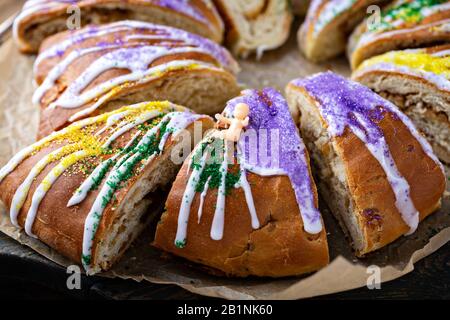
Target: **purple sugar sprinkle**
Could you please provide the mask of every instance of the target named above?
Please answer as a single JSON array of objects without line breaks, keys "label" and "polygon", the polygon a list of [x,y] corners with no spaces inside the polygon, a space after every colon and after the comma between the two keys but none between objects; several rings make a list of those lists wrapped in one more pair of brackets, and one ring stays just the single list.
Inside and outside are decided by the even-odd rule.
[{"label": "purple sugar sprinkle", "polygon": [[191,17],[195,19],[204,23],[208,23],[208,20],[200,10],[194,6],[190,4],[191,0],[153,0],[152,2],[162,7],[173,10]]},{"label": "purple sugar sprinkle", "polygon": [[[257,138],[257,150],[252,150],[257,152],[256,162],[252,162],[255,157],[251,157],[249,143],[246,143],[245,135],[241,136],[239,143],[243,152],[244,162],[254,167],[269,169],[282,169],[291,181],[305,226],[320,223],[320,214],[315,205],[314,195],[312,186],[313,184],[309,172],[309,165],[306,159],[306,150],[303,142],[293,121],[286,101],[282,95],[276,90],[272,88],[266,88],[261,91],[255,90],[244,90],[241,96],[229,101],[225,109],[225,113],[232,114],[235,106],[239,103],[245,103],[250,106],[249,123],[246,132],[252,129],[256,132]],[[271,154],[271,130],[278,130],[279,134],[279,150],[278,154]],[[267,132],[267,142],[262,145],[260,138],[264,132]],[[261,151],[267,154],[269,161],[263,159],[259,156]],[[315,229],[315,233],[320,231]]]},{"label": "purple sugar sprinkle", "polygon": [[[91,26],[75,31],[70,39],[70,43],[66,42],[61,44],[57,44],[49,49],[46,57],[51,57],[62,54],[72,45],[82,43],[88,39],[96,37],[100,32],[104,32],[110,28],[122,27],[136,30],[140,34],[147,34],[150,30],[151,34],[160,35],[164,38],[174,41],[178,41],[185,46],[192,46],[200,49],[212,56],[224,67],[234,73],[238,72],[239,68],[230,53],[224,48],[210,40],[194,34],[175,28],[142,22],[132,21],[122,21],[107,25],[99,26]],[[123,38],[127,36],[121,33],[120,36],[116,36],[113,41],[103,41],[103,43],[127,43]],[[142,42],[142,46],[152,46]],[[129,31],[128,35],[132,33]]]},{"label": "purple sugar sprinkle", "polygon": [[331,72],[326,72],[304,79],[294,80],[292,83],[297,86],[303,87],[319,102],[322,115],[329,125],[329,129],[333,135],[338,136],[342,135],[347,126],[360,129],[365,135],[369,143],[376,143],[384,136],[377,123],[384,118],[386,111],[391,111],[391,105],[383,98],[375,94],[368,88],[344,78]]},{"label": "purple sugar sprinkle", "polygon": [[292,83],[297,86],[303,87],[319,102],[322,115],[329,125],[329,129],[334,136],[341,136],[347,126],[360,129],[364,133],[369,143],[375,144],[383,137],[383,133],[377,123],[384,118],[386,111],[390,111],[391,107],[387,101],[381,97],[375,94],[368,88],[354,82],[348,80],[332,72],[326,72],[304,79],[294,80]]}]

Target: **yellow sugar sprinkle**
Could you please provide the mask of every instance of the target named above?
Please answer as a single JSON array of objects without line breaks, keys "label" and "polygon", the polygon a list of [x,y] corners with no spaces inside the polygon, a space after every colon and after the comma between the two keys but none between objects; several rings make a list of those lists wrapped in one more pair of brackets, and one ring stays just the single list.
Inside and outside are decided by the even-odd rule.
[{"label": "yellow sugar sprinkle", "polygon": [[[105,152],[102,147],[103,142],[101,137],[95,135],[97,128],[106,123],[109,117],[126,111],[130,113],[124,120],[131,123],[148,112],[158,110],[162,115],[174,111],[185,111],[186,109],[180,106],[177,106],[167,101],[157,101],[153,102],[149,102],[123,107],[114,111],[80,121],[73,124],[62,130],[50,137],[45,138],[31,146],[32,148],[31,156],[51,144],[57,144],[66,143],[58,153],[50,157],[47,164],[59,160],[63,157],[76,152],[80,150],[84,150],[88,156],[99,156]],[[63,159],[62,164],[65,168],[75,163],[74,159],[71,155]]]},{"label": "yellow sugar sprinkle", "polygon": [[418,69],[423,71],[430,72],[440,75],[442,75],[450,79],[450,56],[435,56],[428,54],[423,51],[414,52],[398,51],[394,51],[378,56],[374,57],[363,62],[359,69],[369,67],[377,63],[388,63],[400,66],[405,66],[414,69]]},{"label": "yellow sugar sprinkle", "polygon": [[51,188],[52,184],[49,180],[50,179],[45,178],[41,183],[41,184],[43,187],[45,192],[46,192]]}]

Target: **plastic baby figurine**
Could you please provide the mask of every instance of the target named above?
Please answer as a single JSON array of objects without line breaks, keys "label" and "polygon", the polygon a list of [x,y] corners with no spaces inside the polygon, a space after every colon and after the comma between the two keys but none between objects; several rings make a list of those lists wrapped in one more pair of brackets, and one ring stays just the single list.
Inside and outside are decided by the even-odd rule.
[{"label": "plastic baby figurine", "polygon": [[222,138],[229,141],[236,142],[238,141],[241,135],[243,129],[248,126],[249,122],[249,117],[248,117],[250,110],[248,105],[244,103],[238,103],[235,107],[233,114],[234,117],[230,119],[230,118],[225,117],[220,114],[216,114],[215,118],[218,120],[218,126],[225,126],[229,125],[229,128],[220,132]]}]

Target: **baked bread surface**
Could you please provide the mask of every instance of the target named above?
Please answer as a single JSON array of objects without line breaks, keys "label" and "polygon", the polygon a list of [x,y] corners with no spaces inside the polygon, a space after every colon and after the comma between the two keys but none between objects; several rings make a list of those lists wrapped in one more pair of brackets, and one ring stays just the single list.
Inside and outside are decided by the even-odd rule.
[{"label": "baked bread surface", "polygon": [[33,97],[34,103],[41,105],[41,114],[39,138],[82,118],[118,108],[123,105],[146,101],[169,100],[186,106],[197,112],[211,114],[221,111],[220,106],[240,92],[235,75],[240,68],[227,50],[207,39],[178,29],[135,21],[121,21],[115,23],[99,26],[88,26],[80,30],[61,33],[46,40],[42,46],[35,64],[35,81],[39,86]]},{"label": "baked bread surface", "polygon": [[[145,227],[156,212],[164,200],[164,190],[172,181],[183,160],[173,161],[172,150],[191,146],[194,129],[201,133],[213,125],[209,117],[192,114],[188,109],[165,102],[149,102],[122,108],[116,111],[80,121],[22,150],[0,169],[0,199],[10,211],[11,222],[24,230],[29,235],[37,238],[74,262],[83,264],[89,274],[109,269]],[[186,128],[192,135],[182,140],[181,135]]]},{"label": "baked bread surface", "polygon": [[[223,140],[217,139],[218,131],[213,132],[200,144],[183,166],[170,192],[166,205],[166,210],[158,225],[154,245],[159,248],[198,263],[217,269],[230,276],[260,276],[277,277],[302,274],[318,270],[329,262],[326,234],[318,209],[317,191],[309,168],[309,157],[291,119],[284,99],[275,89],[265,89],[261,91],[251,90],[244,91],[241,96],[229,102],[224,113],[230,115],[235,105],[242,102],[247,103],[250,107],[250,122],[247,133],[254,129],[260,134],[268,128],[281,129],[280,152],[286,157],[292,156],[290,173],[277,173],[267,174],[266,170],[257,171],[258,165],[247,167],[240,157],[240,165],[233,162],[228,165],[225,186],[217,182],[217,177],[208,178],[209,174],[215,170],[213,165],[202,168],[200,158],[203,150]],[[199,181],[194,177],[201,169],[200,184],[205,183],[192,194],[190,187],[192,181]],[[185,202],[190,200],[189,196],[193,196],[191,203],[187,202],[189,209],[188,214],[184,215]],[[224,195],[224,211],[217,210],[221,205],[220,195]],[[279,166],[283,168],[287,162],[281,158]],[[273,162],[276,158],[274,152],[270,158]],[[244,175],[240,175],[240,170],[244,170]],[[221,216],[224,220],[219,223]]]},{"label": "baked bread surface", "polygon": [[[56,0],[28,0],[14,22],[14,37],[21,51],[28,53],[36,53],[45,38],[62,31],[71,30],[90,24],[102,24],[124,20],[136,20],[171,26],[189,31],[211,39],[217,43],[222,43],[224,28],[223,23],[215,8],[210,0],[162,0],[76,0],[72,1]],[[74,26],[78,21],[81,26]]]},{"label": "baked bread surface", "polygon": [[[300,110],[299,125],[311,155],[318,178],[319,189],[346,233],[350,236],[356,253],[361,256],[384,246],[403,235],[412,233],[423,219],[440,207],[441,199],[445,189],[446,181],[442,166],[437,159],[425,139],[421,137],[408,118],[400,113],[396,107],[361,85],[349,81],[328,71],[303,80],[295,80],[289,84],[287,90],[288,100],[292,107]],[[338,117],[341,112],[336,110],[354,110]],[[361,138],[365,133],[369,143]],[[357,136],[358,128],[362,131]]]},{"label": "baked bread surface", "polygon": [[448,71],[450,64],[450,45],[441,46],[412,50],[394,51],[365,60],[352,75],[353,79],[369,87],[395,104],[410,117],[432,145],[435,153],[444,163],[450,163],[450,77]]}]

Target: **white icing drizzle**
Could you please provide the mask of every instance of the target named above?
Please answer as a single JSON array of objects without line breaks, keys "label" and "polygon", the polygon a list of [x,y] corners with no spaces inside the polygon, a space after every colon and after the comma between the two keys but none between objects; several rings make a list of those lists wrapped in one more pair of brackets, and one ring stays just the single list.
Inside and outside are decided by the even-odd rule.
[{"label": "white icing drizzle", "polygon": [[[15,39],[19,39],[18,34],[18,28],[21,22],[28,17],[33,14],[40,11],[46,11],[51,9],[55,7],[55,4],[53,4],[46,2],[42,0],[27,0],[24,5],[23,9],[22,10],[16,18],[13,27],[13,35]],[[65,4],[61,3],[61,6]]]},{"label": "white icing drizzle", "polygon": [[[178,217],[178,224],[177,231],[175,239],[175,246],[182,247],[186,244],[187,230],[191,205],[194,199],[196,192],[195,188],[200,179],[201,174],[205,167],[207,159],[209,155],[210,146],[208,145],[204,151],[204,153],[199,161],[198,165],[198,169],[193,170],[188,180],[182,199]],[[193,154],[195,155],[201,146],[201,143],[194,149]],[[190,165],[188,169],[189,172]]]},{"label": "white icing drizzle", "polygon": [[198,223],[200,223],[202,215],[203,210],[204,200],[206,196],[209,186],[209,184],[211,177],[208,177],[208,178],[205,184],[204,189],[201,194],[200,197],[200,202],[198,210]]},{"label": "white icing drizzle", "polygon": [[450,3],[442,3],[444,4],[435,5],[430,7],[426,7],[421,10],[423,11],[421,11],[424,17],[427,17],[434,14],[444,11],[450,10]]},{"label": "white icing drizzle", "polygon": [[[86,218],[83,239],[83,263],[86,269],[89,270],[90,260],[86,261],[85,257],[90,257],[92,250],[93,243],[99,222],[102,217],[105,208],[104,199],[116,190],[111,186],[120,182],[121,178],[132,164],[142,155],[142,147],[150,143],[150,139],[160,131],[162,125],[166,123],[166,132],[170,133],[174,139],[190,124],[204,116],[194,115],[187,116],[183,112],[173,112],[164,116],[159,123],[146,133],[134,149],[137,152],[130,156],[126,155],[115,165],[109,174]],[[160,152],[162,152],[169,135],[164,134],[158,147]],[[152,154],[145,163],[151,162],[154,158],[156,154]]]},{"label": "white icing drizzle", "polygon": [[[38,57],[35,63],[35,72],[38,72],[38,67],[47,59],[62,57],[49,72],[41,85],[36,91],[33,97],[33,103],[40,103],[45,95],[77,60],[89,54],[97,54],[99,57],[83,70],[64,90],[58,97],[47,106],[48,109],[62,108],[67,109],[78,109],[68,116],[67,122],[73,122],[90,115],[109,101],[120,94],[128,87],[135,87],[155,80],[170,72],[181,70],[208,70],[220,72],[229,71],[235,74],[239,69],[237,64],[229,53],[223,48],[211,41],[178,29],[135,21],[122,21],[103,26],[93,26],[74,32],[71,36],[43,51]],[[150,67],[157,59],[173,55],[187,53],[196,53],[209,56],[214,62],[206,62],[202,59],[174,60]],[[90,88],[89,85],[102,74],[113,69],[129,70],[129,73],[113,77]],[[91,41],[86,48],[77,48],[87,40]],[[106,38],[107,35],[115,35],[115,39]],[[66,55],[66,50],[72,50]],[[98,38],[97,42],[92,41]]]},{"label": "white icing drizzle", "polygon": [[[212,147],[209,143],[205,149],[201,158],[189,177],[183,196],[178,218],[178,226],[174,244],[178,247],[182,248],[186,244],[187,230],[191,206],[196,194],[196,187],[205,168],[207,161],[211,156]],[[262,176],[285,175],[284,170],[272,168],[262,168],[251,166],[246,166],[241,152],[238,145],[238,156],[240,168],[239,171],[239,180],[234,187],[243,189],[251,219],[251,224],[253,229],[260,229],[260,223],[257,215],[252,193],[251,188],[247,180],[246,173],[247,170]],[[212,240],[221,240],[223,236],[224,228],[225,205],[226,195],[226,177],[228,169],[229,159],[227,143],[220,140],[224,148],[224,157],[220,164],[221,180],[218,190],[213,220],[210,235]],[[203,211],[204,199],[209,188],[210,176],[206,182],[203,190],[200,195],[200,201],[198,209],[198,222],[199,224]],[[188,162],[188,172],[192,165],[193,157],[197,154],[201,144],[193,151],[193,155]],[[204,141],[210,141],[211,137],[206,137]]]},{"label": "white icing drizzle", "polygon": [[[357,83],[348,81],[341,77],[329,72],[319,74],[308,79],[305,81],[313,81],[305,86],[300,79],[298,83],[294,81],[294,84],[305,87],[316,100],[321,99],[328,101],[326,106],[317,108],[328,125],[328,130],[331,136],[338,136],[342,135],[347,125],[359,139],[364,142],[369,151],[383,168],[396,199],[395,204],[403,219],[410,229],[406,234],[411,234],[417,229],[419,221],[419,212],[415,207],[410,195],[410,186],[406,179],[402,176],[397,167],[381,129],[362,113],[381,107],[399,119],[408,129],[413,136],[420,144],[423,150],[440,168],[445,176],[444,168],[433,152],[431,146],[421,134],[417,130],[410,119],[404,114],[392,103],[382,98],[375,94],[367,88]],[[352,94],[358,93],[359,103],[366,107],[358,111],[353,110],[352,113],[360,127],[347,120],[346,110],[334,101],[335,97],[317,97],[324,92],[315,89],[314,83],[318,78],[323,83],[332,83],[336,82],[336,90],[343,90],[338,86],[342,86]],[[322,104],[317,102],[318,106]]]},{"label": "white icing drizzle", "polygon": [[254,229],[258,229],[260,227],[260,223],[257,215],[254,203],[253,197],[249,183],[248,183],[245,170],[241,167],[240,170],[240,179],[236,187],[241,187],[244,191],[245,196],[247,204],[251,217],[252,228]]},{"label": "white icing drizzle", "polygon": [[[49,105],[49,109],[58,106],[64,108],[77,108],[117,86],[126,82],[132,81],[136,81],[157,71],[161,71],[171,66],[170,63],[157,66],[149,69],[148,67],[152,62],[161,57],[171,54],[193,52],[202,52],[192,47],[171,49],[162,47],[148,46],[142,46],[144,47],[124,48],[109,52],[104,55],[91,64],[78,78],[71,82],[65,91],[56,101]],[[80,94],[80,92],[84,89],[95,79],[101,74],[114,68],[131,70],[131,73],[125,75],[119,76],[101,84],[94,88]],[[186,61],[172,61],[184,64],[181,65],[187,66]],[[193,63],[193,61],[186,60],[188,62]]]},{"label": "white icing drizzle", "polygon": [[[102,217],[105,208],[103,199],[109,197],[110,193],[115,192],[111,185],[120,182],[120,177],[127,171],[127,165],[133,162],[138,157],[139,153],[131,156],[127,155],[123,156],[119,162],[113,167],[94,202],[86,218],[85,223],[83,236],[82,255],[83,256],[82,261],[86,270],[88,270],[91,262],[91,256],[93,244],[98,226],[98,224]],[[154,155],[150,157],[153,159]]]},{"label": "white icing drizzle", "polygon": [[224,226],[225,199],[226,195],[226,178],[228,166],[228,144],[225,140],[224,147],[224,155],[223,160],[221,164],[220,170],[221,174],[221,182],[219,186],[216,203],[216,206],[211,228],[211,232],[210,235],[213,240],[221,240],[223,236]]},{"label": "white icing drizzle", "polygon": [[[171,54],[179,53],[196,52],[200,53],[203,51],[190,47],[170,49],[164,47],[146,46],[141,47],[120,49],[106,54],[98,59],[75,80],[66,89],[58,98],[47,107],[54,108],[58,107],[70,109],[75,108],[79,108],[91,101],[97,100],[92,105],[76,113],[68,119],[72,122],[84,117],[88,116],[100,107],[112,97],[119,92],[113,89],[131,82],[138,84],[149,82],[161,76],[164,72],[187,68],[221,70],[210,64],[196,60],[176,60],[149,68],[148,67],[152,62],[161,57]],[[57,65],[52,71],[41,87],[37,90],[34,98],[35,102],[39,101],[48,88],[51,88],[69,63],[63,62],[62,65]],[[130,73],[113,78],[106,81],[89,90],[83,91],[94,79],[104,72],[114,68],[127,69],[131,71]],[[127,58],[121,58],[124,54]]]},{"label": "white icing drizzle", "polygon": [[443,50],[432,53],[431,55],[437,57],[443,57],[450,56],[450,49],[446,49],[448,50]]},{"label": "white icing drizzle", "polygon": [[66,169],[80,160],[89,155],[85,150],[81,150],[74,153],[66,157],[54,168],[50,172],[44,179],[40,184],[35,191],[33,195],[31,204],[26,216],[25,225],[25,231],[28,235],[36,238],[32,230],[39,206],[42,200],[45,196],[48,191],[55,182],[59,177]]},{"label": "white icing drizzle", "polygon": [[66,70],[74,61],[83,56],[88,54],[115,48],[120,48],[120,46],[114,45],[109,46],[89,48],[78,50],[73,51],[51,70],[46,77],[43,82],[36,90],[33,95],[32,100],[33,104],[39,104],[41,100],[47,91],[54,87],[56,82]]},{"label": "white icing drizzle", "polygon": [[[191,67],[198,70],[200,69],[221,70],[205,63],[195,62],[196,66],[192,67],[193,60],[184,60],[182,61],[172,61],[166,64],[157,66],[148,70],[145,74],[143,79],[141,79],[141,75],[131,75],[131,74],[116,78],[103,83],[85,94],[91,94],[94,96],[99,95],[103,92],[107,92],[102,96],[91,106],[83,110],[76,113],[69,118],[70,123],[71,122],[78,120],[84,117],[88,116],[101,106],[117,93],[114,89],[118,85],[131,81],[136,81],[136,84],[139,84],[152,81],[158,77],[156,74],[163,71],[167,68],[174,70],[177,69],[181,69],[184,67]],[[83,105],[80,101],[80,105],[73,107],[77,108]],[[70,98],[66,100],[70,105]]]},{"label": "white icing drizzle", "polygon": [[[124,43],[132,40],[161,39],[160,45],[170,44],[175,41],[187,46],[202,48],[204,52],[215,58],[225,68],[234,73],[239,72],[239,67],[228,51],[211,41],[178,29],[144,22],[127,20],[117,22],[99,26],[85,28],[77,31],[70,37],[52,46],[38,55],[34,65],[34,71],[37,72],[37,68],[44,60],[63,55],[65,51],[76,44],[95,37],[100,38],[115,33],[128,32],[124,37]],[[133,32],[134,29],[138,32],[151,32],[151,34],[137,34]]]},{"label": "white icing drizzle", "polygon": [[[123,119],[127,116],[131,114],[131,110],[127,111],[126,111],[110,116],[106,122],[105,126],[94,135],[99,136],[102,134],[118,122]],[[122,127],[128,123],[125,121],[124,121],[118,125],[118,127]]]},{"label": "white icing drizzle", "polygon": [[413,233],[417,228],[419,221],[419,213],[415,207],[410,196],[410,188],[409,184],[399,171],[397,167],[384,137],[380,137],[375,144],[370,142],[367,137],[371,135],[371,128],[370,126],[363,117],[356,113],[355,116],[361,124],[363,124],[364,128],[368,133],[353,125],[349,125],[351,129],[360,140],[363,141],[370,152],[382,167],[394,193],[396,201],[395,204],[401,214],[403,219],[410,229],[410,233]]},{"label": "white icing drizzle", "polygon": [[[98,166],[94,170],[89,176],[80,186],[75,192],[67,204],[67,207],[69,207],[80,204],[83,200],[84,201],[89,192],[96,183],[96,179],[100,173],[110,167],[119,157],[124,155],[120,153],[104,161]],[[139,136],[141,132],[137,132],[124,148],[126,150],[134,143]]]},{"label": "white icing drizzle", "polygon": [[21,162],[27,158],[36,150],[47,144],[51,141],[58,136],[64,135],[72,128],[82,128],[96,122],[98,119],[98,117],[93,117],[95,118],[85,119],[77,123],[58,132],[54,132],[49,135],[43,139],[23,149],[16,154],[5,166],[0,169],[0,182],[18,166]]},{"label": "white icing drizzle", "polygon": [[56,57],[62,55],[70,47],[77,43],[80,43],[95,36],[98,37],[106,36],[110,34],[130,31],[134,28],[140,27],[144,27],[144,24],[136,21],[123,21],[96,27],[95,32],[90,28],[83,29],[79,31],[74,35],[52,46],[39,54],[36,59],[34,65],[34,71],[36,74],[38,66],[45,60]]},{"label": "white icing drizzle", "polygon": [[70,146],[66,146],[58,149],[52,152],[48,155],[41,159],[32,169],[28,175],[22,183],[17,189],[13,197],[11,204],[10,215],[10,219],[13,225],[19,227],[18,223],[17,218],[22,207],[25,201],[32,183],[35,179],[45,168],[48,164],[52,162],[54,158],[64,154],[64,150]]},{"label": "white icing drizzle", "polygon": [[139,116],[136,120],[131,123],[127,124],[120,128],[111,135],[108,139],[103,146],[103,148],[106,148],[110,146],[110,144],[125,133],[127,132],[138,125],[142,124],[149,120],[154,118],[161,114],[159,111],[153,111],[149,112]]}]

